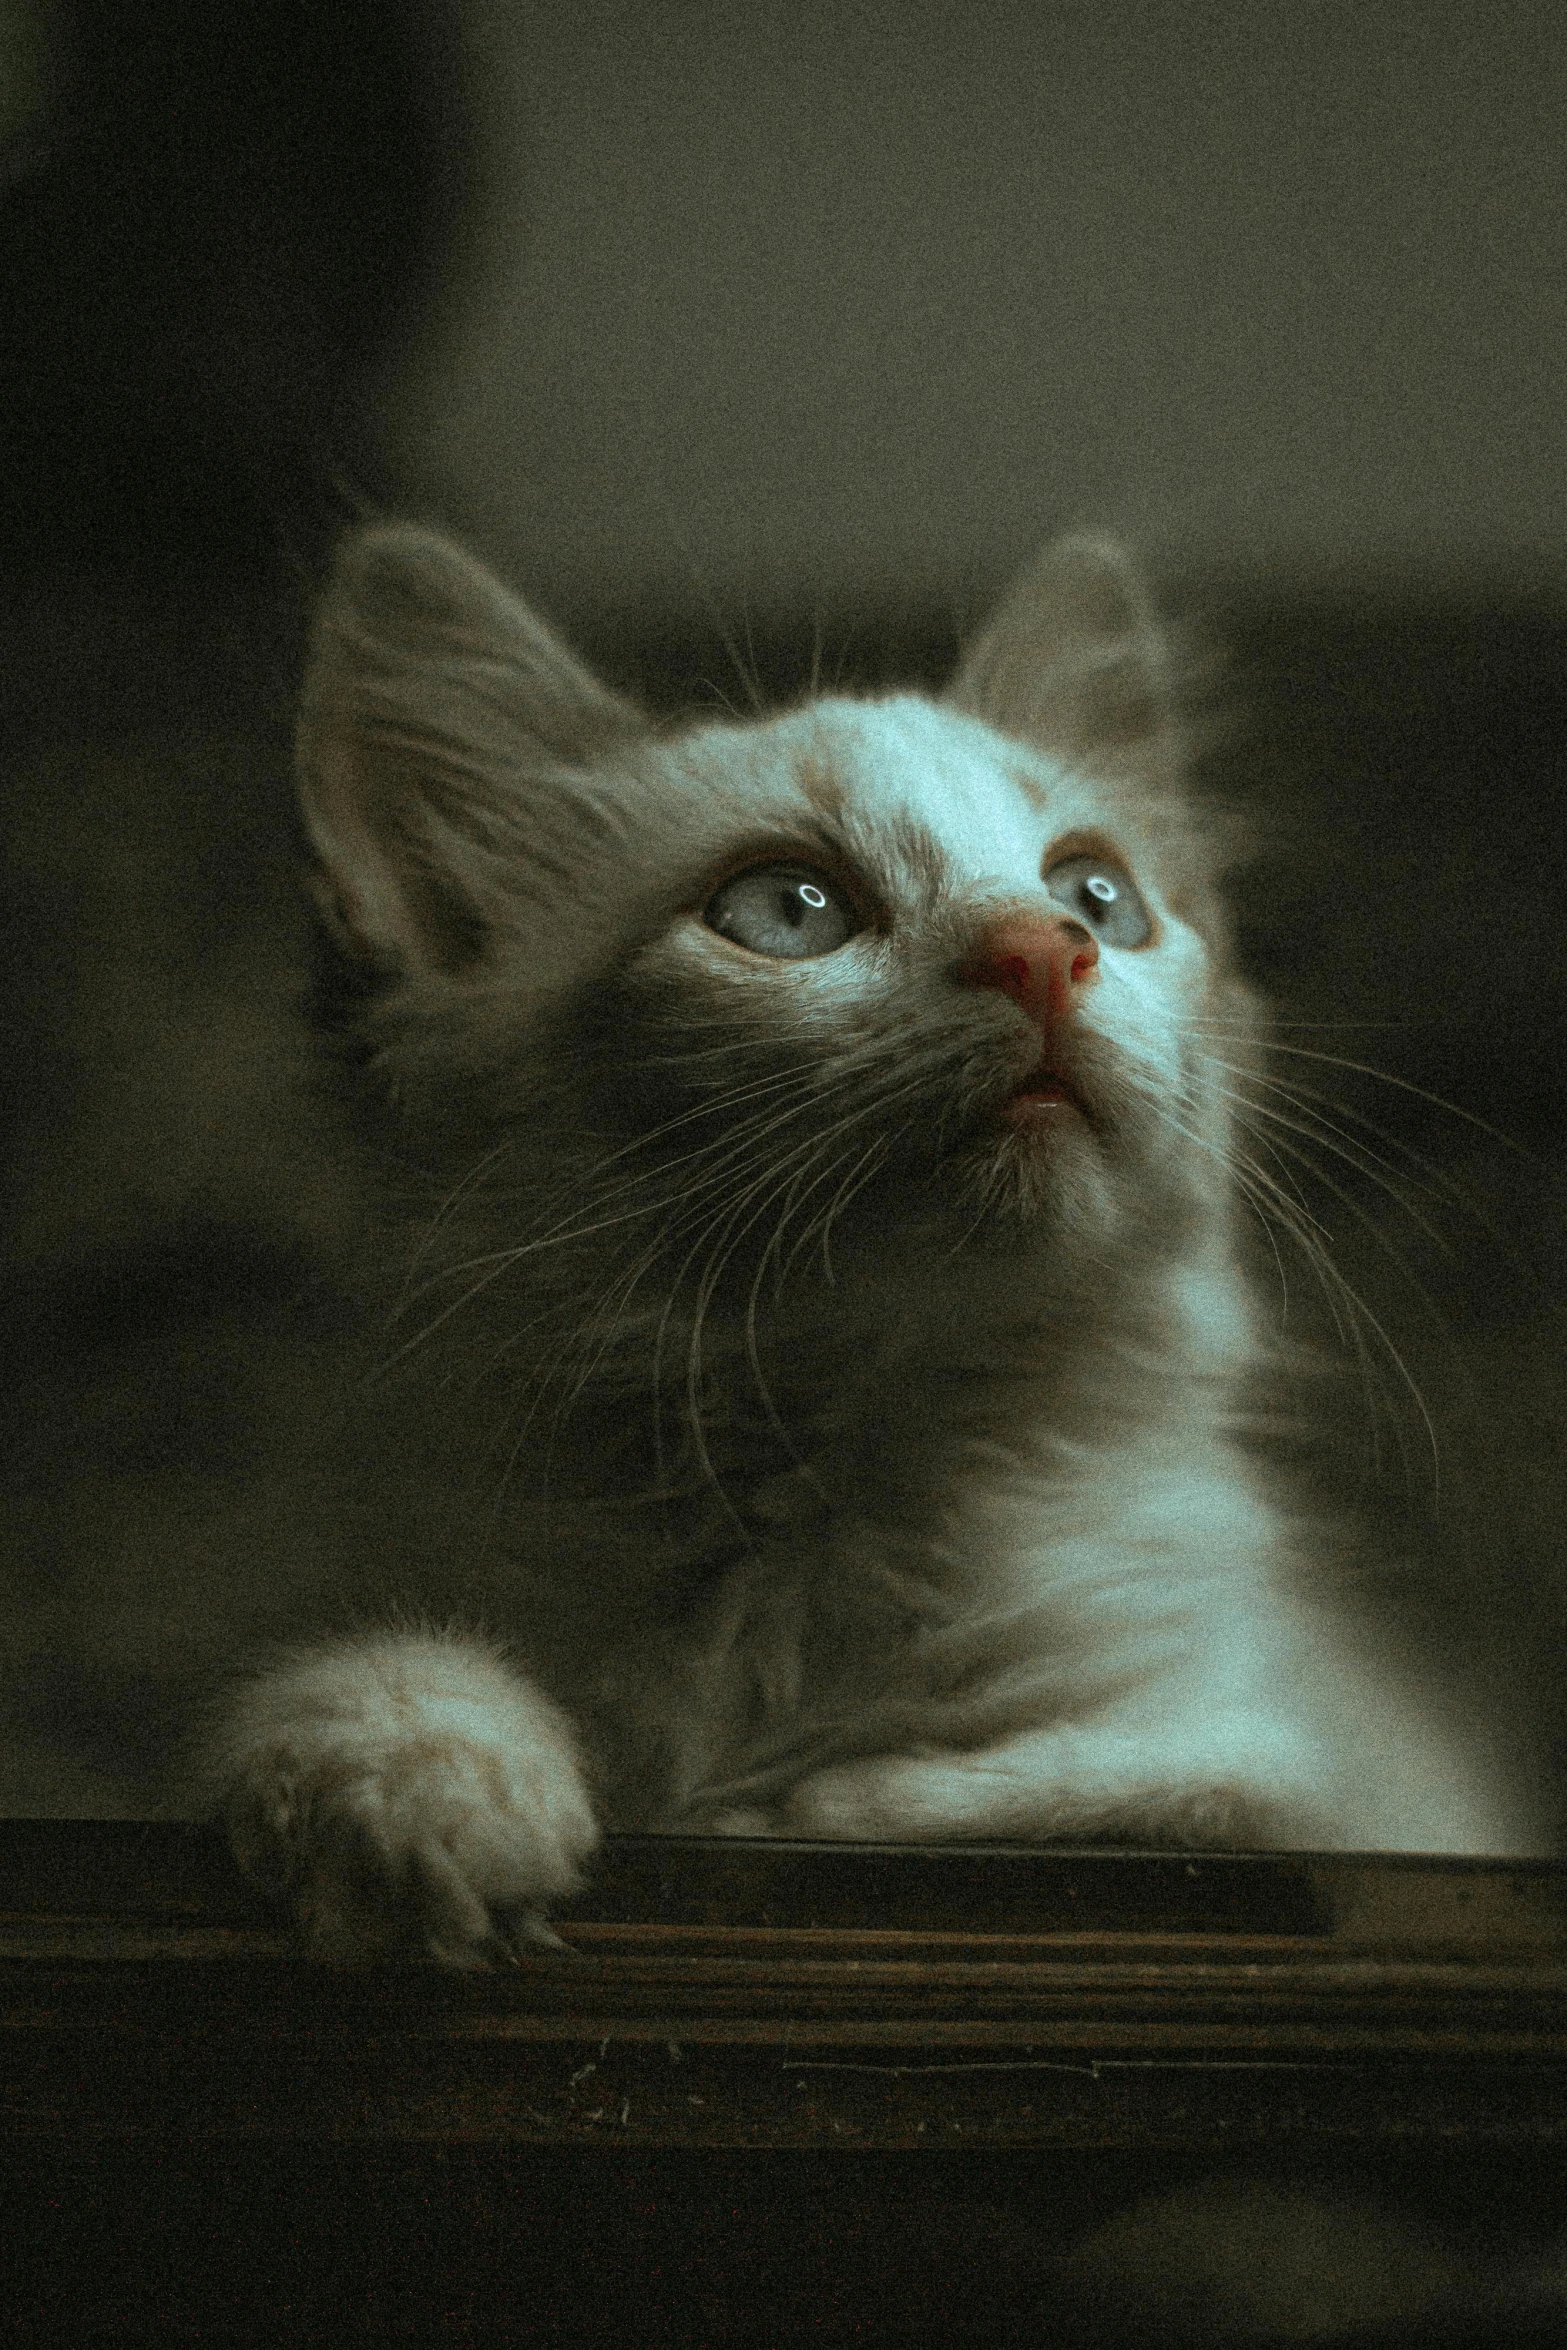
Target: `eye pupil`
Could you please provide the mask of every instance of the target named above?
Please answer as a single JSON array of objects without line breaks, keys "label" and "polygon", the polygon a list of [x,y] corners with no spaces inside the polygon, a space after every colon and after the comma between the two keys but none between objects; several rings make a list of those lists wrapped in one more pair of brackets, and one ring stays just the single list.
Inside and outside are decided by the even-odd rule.
[{"label": "eye pupil", "polygon": [[754,953],[792,962],[832,954],[861,928],[851,902],[828,876],[797,865],[779,864],[755,866],[732,877],[718,889],[704,911],[708,926]]},{"label": "eye pupil", "polygon": [[1088,851],[1066,856],[1046,866],[1041,877],[1053,898],[1091,926],[1101,942],[1116,948],[1134,949],[1151,943],[1153,926],[1149,911],[1133,878],[1117,861],[1102,853]]}]

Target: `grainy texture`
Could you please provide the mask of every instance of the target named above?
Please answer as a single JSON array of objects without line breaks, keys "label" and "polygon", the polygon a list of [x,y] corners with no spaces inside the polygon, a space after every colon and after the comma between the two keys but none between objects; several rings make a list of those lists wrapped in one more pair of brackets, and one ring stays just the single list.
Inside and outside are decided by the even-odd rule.
[{"label": "grainy texture", "polygon": [[0,1879],[5,2129],[13,2136],[698,2147],[1343,2149],[1430,2143],[1557,2145],[1567,2138],[1567,1868],[1309,1855],[1186,1856],[1007,1850],[900,1852],[669,1838],[613,1838],[595,1882],[559,1919],[566,1951],[456,1984],[432,1970],[329,1973],[308,1966],[207,1832],[164,1825],[22,1822],[7,1827]]}]

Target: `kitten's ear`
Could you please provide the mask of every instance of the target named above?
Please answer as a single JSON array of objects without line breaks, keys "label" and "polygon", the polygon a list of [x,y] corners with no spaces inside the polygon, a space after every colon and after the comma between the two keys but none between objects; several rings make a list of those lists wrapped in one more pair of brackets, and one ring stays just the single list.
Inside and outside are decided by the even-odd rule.
[{"label": "kitten's ear", "polygon": [[946,697],[960,708],[1074,766],[1151,781],[1173,780],[1182,762],[1167,648],[1146,594],[1128,555],[1114,540],[1084,533],[1056,540],[1016,582],[966,655]]},{"label": "kitten's ear", "polygon": [[410,973],[458,970],[481,954],[491,921],[505,905],[505,868],[526,823],[530,782],[578,768],[646,728],[640,713],[598,684],[548,628],[482,566],[432,530],[395,523],[354,532],[341,548],[317,618],[301,707],[297,762],[304,818],[320,864],[316,893],[341,942],[361,961]]}]

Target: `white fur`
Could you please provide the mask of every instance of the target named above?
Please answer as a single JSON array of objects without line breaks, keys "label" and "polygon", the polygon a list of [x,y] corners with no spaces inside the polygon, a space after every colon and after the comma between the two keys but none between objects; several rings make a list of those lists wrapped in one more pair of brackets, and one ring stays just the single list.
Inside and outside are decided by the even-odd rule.
[{"label": "white fur", "polygon": [[[477,1637],[380,1630],[303,1649],[232,1699],[212,1751],[243,1859],[293,1884],[319,1950],[338,1956],[417,1945],[450,1964],[482,1961],[502,1923],[567,1891],[602,1824],[876,1838],[1084,1836],[1494,1852],[1529,1841],[1526,1818],[1330,1605],[1313,1557],[1322,1539],[1267,1490],[1235,1433],[1238,1405],[1267,1367],[1237,1240],[1225,1079],[1201,1041],[1220,1022],[1229,1059],[1255,1050],[1251,999],[1229,974],[1200,812],[1179,793],[1158,641],[1114,555],[1069,541],[997,616],[947,702],[827,700],[753,727],[709,726],[661,739],[587,681],[535,620],[441,541],[394,530],[352,544],[323,617],[302,735],[306,805],[343,935],[388,976],[362,1020],[373,1080],[417,1153],[455,1146],[444,1211],[410,1234],[429,1293],[430,1414],[439,1426],[459,1366],[496,1363],[507,1444],[498,1543],[433,1552],[405,1604],[503,1628],[526,1678]],[[993,916],[1051,912],[1043,867],[1080,839],[1111,846],[1138,879],[1158,926],[1146,948],[1104,947],[1069,1038],[1084,1101],[1025,1133],[998,1124],[997,1104],[1038,1058],[1039,1034],[1004,995],[963,984],[964,956]],[[743,953],[702,920],[723,874],[783,853],[823,858],[864,894],[867,925],[836,954],[790,964]]]},{"label": "white fur", "polygon": [[228,1786],[230,1824],[239,1856],[255,1873],[279,1879],[293,1893],[315,1954],[330,1960],[422,1949],[454,1965],[477,1963],[497,1944],[496,1916],[530,1917],[575,1886],[598,1837],[571,1729],[559,1709],[477,1642],[422,1632],[381,1633],[305,1653],[252,1682],[227,1712],[212,1759]]}]

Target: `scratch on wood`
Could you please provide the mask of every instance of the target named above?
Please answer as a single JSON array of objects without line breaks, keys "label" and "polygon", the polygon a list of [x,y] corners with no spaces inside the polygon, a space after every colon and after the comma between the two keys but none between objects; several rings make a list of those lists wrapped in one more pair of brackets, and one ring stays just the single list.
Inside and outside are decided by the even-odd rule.
[{"label": "scratch on wood", "polygon": [[1097,2059],[1081,2065],[1055,2060],[990,2060],[920,2064],[883,2064],[860,2060],[781,2060],[782,2068],[792,2072],[840,2070],[897,2076],[1047,2070],[1098,2077],[1108,2071],[1173,2069],[1203,2071],[1261,2070],[1356,2070],[1352,2064],[1327,2059],[1130,2059]]}]

